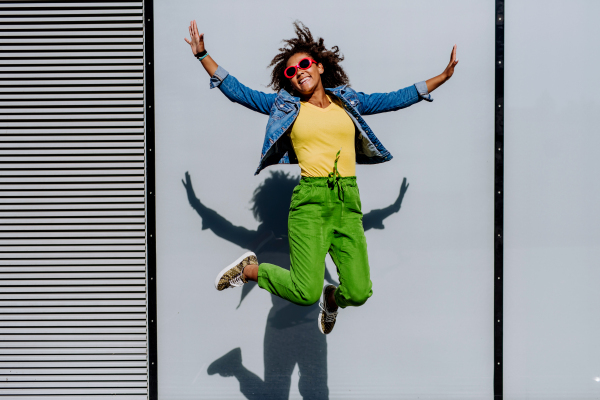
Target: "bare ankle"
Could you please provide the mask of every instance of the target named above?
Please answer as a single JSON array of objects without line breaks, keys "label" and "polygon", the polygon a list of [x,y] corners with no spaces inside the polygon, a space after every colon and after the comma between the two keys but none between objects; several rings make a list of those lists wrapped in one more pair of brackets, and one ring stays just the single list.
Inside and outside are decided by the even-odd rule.
[{"label": "bare ankle", "polygon": [[258,271],[259,265],[255,264],[248,264],[243,270],[243,274],[245,279],[250,281],[254,281],[257,282],[258,278]]}]

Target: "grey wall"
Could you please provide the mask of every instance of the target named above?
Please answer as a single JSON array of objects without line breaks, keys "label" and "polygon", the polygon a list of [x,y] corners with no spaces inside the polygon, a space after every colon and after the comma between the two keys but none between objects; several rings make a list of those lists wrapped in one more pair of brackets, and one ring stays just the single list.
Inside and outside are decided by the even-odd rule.
[{"label": "grey wall", "polygon": [[[317,383],[325,375],[330,398],[431,398],[492,399],[493,360],[493,117],[494,3],[475,1],[383,2],[334,1],[326,2],[255,1],[251,2],[155,1],[158,348],[159,395],[161,399],[200,399],[260,397],[273,371],[265,371],[265,362],[282,363],[290,358],[307,359],[309,366],[301,373]],[[452,80],[433,93],[434,103],[422,102],[399,112],[367,117],[367,121],[395,158],[391,162],[374,166],[358,166],[357,172],[364,212],[385,208],[397,200],[404,177],[408,184],[399,212],[389,215],[379,227],[367,231],[374,295],[363,307],[341,310],[334,332],[327,337],[317,335],[316,309],[289,308],[256,286],[240,304],[241,290],[217,292],[212,284],[216,273],[246,250],[202,227],[203,220],[191,206],[181,181],[188,170],[198,199],[234,225],[252,230],[259,227],[250,210],[253,192],[274,170],[299,175],[298,166],[273,167],[254,177],[267,118],[228,101],[218,90],[208,90],[208,77],[183,40],[191,19],[196,19],[212,58],[248,86],[265,92],[269,77],[268,64],[284,38],[292,37],[292,21],[299,18],[330,46],[339,45],[346,58],[343,64],[354,88],[364,92],[391,91],[437,75],[446,67],[453,44],[457,43],[460,62]],[[235,378],[206,373],[211,363],[239,346],[244,366],[229,356],[223,364]],[[279,374],[279,378],[291,377],[290,398],[300,398],[298,366],[292,366],[293,372]],[[262,258],[286,260],[284,244]],[[335,281],[335,268],[328,258],[327,267]],[[282,389],[282,382],[274,382],[271,391]]]},{"label": "grey wall", "polygon": [[537,1],[511,2],[506,11],[505,124],[505,322],[504,370],[506,399],[596,399],[600,397],[600,349],[597,343],[600,333],[599,305],[600,257],[600,187],[597,180],[600,167],[597,151],[600,146],[597,123],[600,106],[596,93],[600,83],[597,67],[599,60],[598,49],[600,3],[593,1]]}]

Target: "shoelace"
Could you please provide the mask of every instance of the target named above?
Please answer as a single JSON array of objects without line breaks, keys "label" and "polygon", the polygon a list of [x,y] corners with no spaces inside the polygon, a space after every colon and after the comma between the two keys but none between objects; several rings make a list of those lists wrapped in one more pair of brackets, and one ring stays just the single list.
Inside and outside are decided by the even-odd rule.
[{"label": "shoelace", "polygon": [[328,178],[327,182],[329,187],[333,190],[333,188],[337,186],[338,192],[338,197],[342,202],[344,199],[344,194],[343,187],[341,184],[341,175],[338,170],[337,165],[340,155],[341,149],[337,152],[334,164],[333,171],[328,174]]},{"label": "shoelace", "polygon": [[329,311],[322,301],[319,304],[320,309],[324,312],[325,316],[325,322],[334,322],[338,313],[338,311]]},{"label": "shoelace", "polygon": [[243,277],[243,269],[239,274],[234,277],[230,279],[229,284],[230,282],[230,286],[237,287],[241,286],[244,284]]}]

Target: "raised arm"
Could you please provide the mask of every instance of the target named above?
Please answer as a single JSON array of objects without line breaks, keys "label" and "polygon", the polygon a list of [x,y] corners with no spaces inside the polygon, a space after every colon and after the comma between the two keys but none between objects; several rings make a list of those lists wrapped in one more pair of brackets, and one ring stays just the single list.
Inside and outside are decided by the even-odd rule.
[{"label": "raised arm", "polygon": [[[192,52],[194,56],[205,51],[204,37],[204,33],[200,34],[198,30],[197,25],[195,20],[190,22],[189,31],[190,39],[184,38],[185,41],[190,45]],[[208,74],[212,77],[218,69],[218,64],[214,61],[210,55],[206,55],[200,62]]]},{"label": "raised arm", "polygon": [[427,89],[430,94],[431,92],[451,78],[454,72],[454,69],[458,62],[456,58],[456,50],[457,46],[454,44],[451,54],[449,63],[444,71],[439,75],[426,81]]},{"label": "raised arm", "polygon": [[456,45],[454,45],[451,54],[450,61],[444,71],[439,75],[426,81],[419,82],[413,85],[394,92],[384,93],[375,93],[371,94],[357,93],[359,110],[362,115],[368,115],[391,111],[395,111],[412,105],[422,100],[433,101],[431,97],[430,93],[448,80],[454,74],[454,69],[458,62],[456,59]]},{"label": "raised arm", "polygon": [[210,88],[218,87],[227,98],[252,110],[265,114],[269,114],[277,95],[274,93],[269,94],[251,89],[241,83],[224,69],[218,65],[208,53],[203,53],[206,51],[204,43],[204,33],[200,34],[197,27],[196,20],[190,22],[189,31],[190,39],[183,38],[190,46],[192,52],[200,61],[202,65],[210,77]]}]

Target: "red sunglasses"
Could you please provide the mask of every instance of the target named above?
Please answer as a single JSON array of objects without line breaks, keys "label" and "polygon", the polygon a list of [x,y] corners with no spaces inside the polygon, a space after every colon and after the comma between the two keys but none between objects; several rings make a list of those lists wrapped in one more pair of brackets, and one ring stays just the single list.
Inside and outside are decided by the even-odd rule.
[{"label": "red sunglasses", "polygon": [[314,60],[310,58],[304,58],[295,66],[291,66],[286,68],[284,71],[284,75],[289,79],[293,78],[296,74],[298,68],[304,70],[306,70],[310,68],[313,63],[317,64],[318,63]]}]

